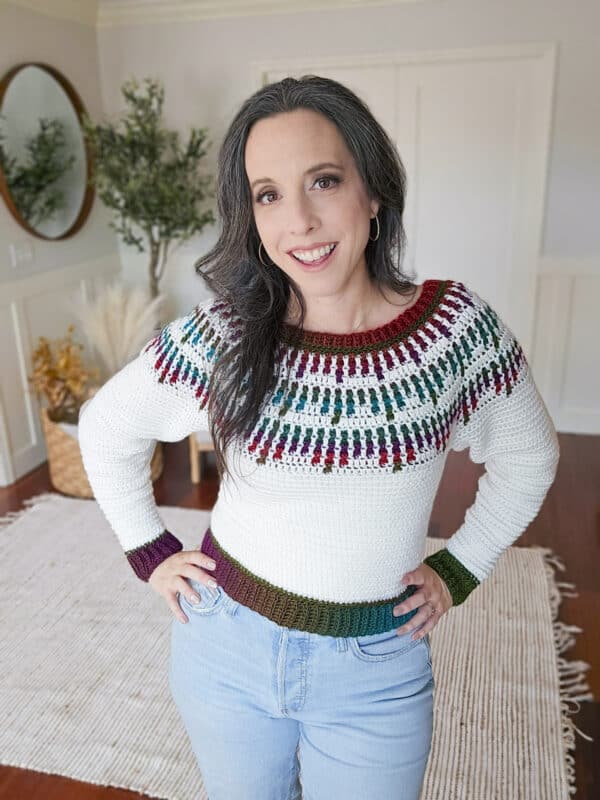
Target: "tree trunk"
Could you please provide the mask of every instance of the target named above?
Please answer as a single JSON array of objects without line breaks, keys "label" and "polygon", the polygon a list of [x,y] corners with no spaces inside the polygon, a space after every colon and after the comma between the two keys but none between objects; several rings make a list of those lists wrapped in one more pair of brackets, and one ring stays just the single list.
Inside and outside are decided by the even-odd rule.
[{"label": "tree trunk", "polygon": [[151,241],[150,253],[149,276],[150,298],[155,299],[159,292],[158,285],[157,271],[159,255],[159,249],[157,244]]}]

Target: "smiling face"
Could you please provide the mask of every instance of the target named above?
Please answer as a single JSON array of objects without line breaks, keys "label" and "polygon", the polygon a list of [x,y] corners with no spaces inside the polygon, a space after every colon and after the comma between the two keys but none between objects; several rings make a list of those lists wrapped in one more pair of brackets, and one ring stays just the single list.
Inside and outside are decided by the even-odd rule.
[{"label": "smiling face", "polygon": [[[368,285],[365,251],[371,229],[371,220],[379,209],[378,201],[370,199],[352,156],[336,126],[321,114],[308,109],[298,109],[259,120],[250,130],[245,149],[245,168],[251,191],[255,223],[263,246],[260,254],[268,264],[268,257],[299,285],[309,305],[311,298],[341,298],[349,289],[354,296]],[[317,245],[337,243],[334,251],[320,267],[319,262],[304,265],[288,251],[310,251]],[[328,164],[314,171],[314,166]]]}]

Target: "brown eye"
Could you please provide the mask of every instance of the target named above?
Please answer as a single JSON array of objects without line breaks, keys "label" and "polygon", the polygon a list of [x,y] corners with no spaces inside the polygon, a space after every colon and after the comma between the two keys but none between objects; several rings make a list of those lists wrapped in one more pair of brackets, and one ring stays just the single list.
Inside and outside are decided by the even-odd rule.
[{"label": "brown eye", "polygon": [[[266,191],[261,193],[256,197],[256,202],[262,204],[262,198],[269,195],[274,195],[275,193],[270,191]],[[266,203],[266,205],[267,205],[272,203]]]},{"label": "brown eye", "polygon": [[[319,177],[315,180],[315,184],[319,184],[320,182],[325,181],[330,183],[334,186],[340,183],[341,179],[335,176],[331,175],[324,175]],[[258,204],[267,205],[274,204],[271,202],[263,203],[263,198],[276,194],[275,192],[268,190],[260,193],[258,195],[255,199]],[[325,191],[333,186],[324,186],[326,187],[320,187]]]},{"label": "brown eye", "polygon": [[[319,178],[318,178],[316,182],[319,183],[322,181],[326,181],[334,183],[334,184],[339,183],[339,180],[333,176],[324,176]],[[323,187],[326,188],[331,188],[329,187]]]}]

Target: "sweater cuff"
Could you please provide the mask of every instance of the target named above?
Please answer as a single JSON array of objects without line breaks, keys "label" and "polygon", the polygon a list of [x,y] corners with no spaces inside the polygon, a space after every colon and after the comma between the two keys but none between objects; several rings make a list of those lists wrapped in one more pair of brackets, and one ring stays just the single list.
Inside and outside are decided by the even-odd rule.
[{"label": "sweater cuff", "polygon": [[474,589],[478,586],[480,582],[454,555],[445,548],[436,552],[424,559],[425,563],[439,574],[446,584],[451,594],[454,606],[461,604]]},{"label": "sweater cuff", "polygon": [[172,534],[166,530],[156,538],[149,542],[137,548],[125,552],[126,557],[137,576],[142,580],[147,582],[154,569],[169,556],[184,549],[182,543]]}]

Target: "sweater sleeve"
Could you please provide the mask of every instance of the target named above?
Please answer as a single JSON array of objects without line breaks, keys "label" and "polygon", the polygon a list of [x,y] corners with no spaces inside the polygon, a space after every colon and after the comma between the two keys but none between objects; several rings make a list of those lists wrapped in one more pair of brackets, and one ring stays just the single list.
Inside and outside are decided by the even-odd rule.
[{"label": "sweater sleeve", "polygon": [[209,429],[207,406],[210,368],[214,353],[213,330],[209,325],[206,304],[200,304],[189,314],[167,324],[156,337],[144,345],[139,355],[103,384],[96,394],[85,402],[80,411],[78,434],[83,464],[97,503],[117,537],[133,570],[141,580],[147,581],[155,567],[170,555],[183,549],[181,542],[165,528],[155,502],[149,464],[157,441],[179,441],[195,431]]},{"label": "sweater sleeve", "polygon": [[475,500],[466,512],[463,524],[447,541],[446,547],[424,560],[439,573],[448,586],[455,606],[459,604],[489,575],[503,551],[519,537],[537,515],[556,474],[559,457],[558,437],[545,403],[540,395],[523,351],[511,331],[492,308],[473,291],[468,290],[474,304],[473,314],[461,342],[465,358],[458,413],[452,448],[457,451],[469,448],[471,461],[485,464],[485,471],[479,480]]}]

